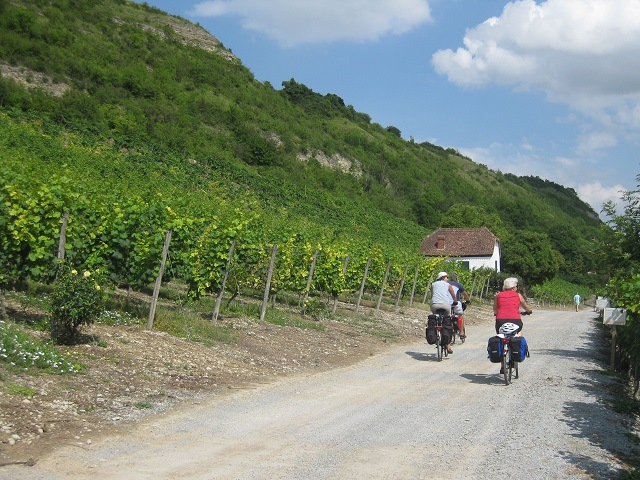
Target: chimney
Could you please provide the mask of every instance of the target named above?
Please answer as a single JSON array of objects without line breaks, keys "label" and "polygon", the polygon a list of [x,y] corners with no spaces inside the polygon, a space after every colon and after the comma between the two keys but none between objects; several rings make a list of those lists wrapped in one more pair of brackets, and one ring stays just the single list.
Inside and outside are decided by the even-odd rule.
[{"label": "chimney", "polygon": [[445,246],[445,236],[443,235],[438,235],[436,243],[436,249],[439,250],[444,250]]}]

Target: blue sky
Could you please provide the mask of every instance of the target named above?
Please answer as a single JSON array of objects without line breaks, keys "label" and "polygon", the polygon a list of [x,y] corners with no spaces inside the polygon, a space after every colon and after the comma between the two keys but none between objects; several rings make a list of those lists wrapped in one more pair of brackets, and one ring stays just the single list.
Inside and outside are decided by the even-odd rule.
[{"label": "blue sky", "polygon": [[259,81],[268,81],[277,89],[291,77],[320,94],[334,93],[360,112],[368,113],[375,123],[399,128],[404,138],[453,148],[489,168],[519,175],[535,175],[573,189],[598,212],[603,201],[612,200],[621,205],[620,190],[637,190],[640,166],[640,0],[331,0],[146,0],[148,4],[201,25],[232,51]]}]

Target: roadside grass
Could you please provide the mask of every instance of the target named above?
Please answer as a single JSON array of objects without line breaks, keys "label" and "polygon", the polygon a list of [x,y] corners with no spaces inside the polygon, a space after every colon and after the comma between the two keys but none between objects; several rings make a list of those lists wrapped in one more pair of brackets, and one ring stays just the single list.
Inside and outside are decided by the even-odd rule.
[{"label": "roadside grass", "polygon": [[267,310],[265,317],[265,321],[275,325],[294,327],[304,329],[311,329],[319,331],[324,331],[325,329],[324,325],[315,321],[306,320],[298,314],[293,313],[285,310]]},{"label": "roadside grass", "polygon": [[[152,328],[169,334],[173,336],[208,345],[219,343],[231,344],[237,342],[241,334],[239,325],[224,320],[236,318],[250,321],[260,319],[262,305],[260,292],[245,292],[240,296],[227,297],[223,300],[217,321],[212,321],[215,299],[212,295],[192,301],[186,297],[186,286],[176,282],[171,282],[161,289],[161,301],[157,306]],[[49,292],[46,288],[32,285],[25,290],[7,292],[12,302],[12,321],[0,323],[0,338],[2,345],[0,352],[0,361],[13,371],[26,370],[54,373],[75,373],[81,371],[84,367],[63,355],[56,349],[54,344],[40,340],[29,334],[29,328],[45,332],[50,330],[48,314]],[[323,320],[333,320],[355,327],[364,332],[382,339],[391,339],[397,336],[382,319],[371,316],[364,316],[348,311],[333,312],[329,300],[323,302],[316,297],[310,297],[303,303],[300,295],[283,293],[278,296],[277,306],[270,302],[263,320],[275,325],[320,331],[326,330]],[[108,299],[105,311],[96,319],[96,323],[117,327],[146,328],[150,308],[148,292],[121,291]],[[85,335],[86,341],[103,348],[108,346],[106,340]],[[383,309],[392,308],[385,304]],[[368,304],[374,300],[364,300]]]},{"label": "roadside grass", "polygon": [[18,372],[35,373],[41,372],[59,374],[70,374],[77,373],[84,369],[83,365],[69,358],[61,353],[51,344],[44,342],[33,337],[19,326],[10,322],[0,321],[0,361],[5,364],[10,371]]},{"label": "roadside grass", "polygon": [[5,387],[5,391],[10,395],[16,395],[23,396],[28,398],[32,398],[35,394],[35,390],[32,388],[11,383]]},{"label": "roadside grass", "polygon": [[176,337],[190,340],[208,345],[212,345],[217,342],[226,343],[232,343],[237,340],[239,335],[230,327],[226,325],[211,321],[210,315],[202,313],[200,309],[186,308],[170,308],[163,306],[158,306],[156,312],[153,324],[153,329],[165,332]]},{"label": "roadside grass", "polygon": [[346,325],[351,326],[363,331],[367,334],[384,340],[397,338],[397,333],[391,331],[388,325],[382,319],[371,316],[359,315],[361,316],[343,315],[342,320]]}]

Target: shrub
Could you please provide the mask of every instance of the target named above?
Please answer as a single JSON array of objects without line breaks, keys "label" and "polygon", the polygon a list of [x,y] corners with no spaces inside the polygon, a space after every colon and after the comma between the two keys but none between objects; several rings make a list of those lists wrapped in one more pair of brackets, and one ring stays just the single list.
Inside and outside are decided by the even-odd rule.
[{"label": "shrub", "polygon": [[71,344],[78,342],[81,325],[91,324],[103,314],[106,299],[101,283],[103,283],[99,271],[91,272],[87,270],[80,274],[77,270],[63,267],[59,276],[55,282],[50,304],[51,318],[51,336],[60,343]]}]

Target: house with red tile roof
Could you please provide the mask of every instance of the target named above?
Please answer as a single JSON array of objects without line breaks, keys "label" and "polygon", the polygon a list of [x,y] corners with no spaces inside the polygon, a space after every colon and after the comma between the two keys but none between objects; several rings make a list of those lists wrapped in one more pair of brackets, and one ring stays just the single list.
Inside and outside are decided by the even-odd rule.
[{"label": "house with red tile roof", "polygon": [[486,227],[479,228],[440,228],[423,239],[419,252],[430,257],[448,257],[461,263],[463,268],[471,270],[483,267],[487,267],[500,272],[500,246],[499,239]]}]

